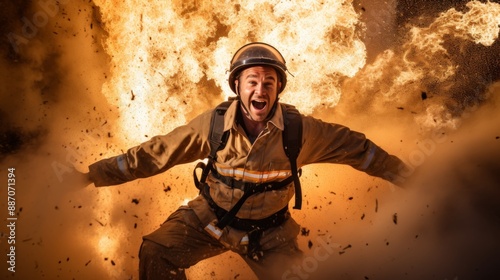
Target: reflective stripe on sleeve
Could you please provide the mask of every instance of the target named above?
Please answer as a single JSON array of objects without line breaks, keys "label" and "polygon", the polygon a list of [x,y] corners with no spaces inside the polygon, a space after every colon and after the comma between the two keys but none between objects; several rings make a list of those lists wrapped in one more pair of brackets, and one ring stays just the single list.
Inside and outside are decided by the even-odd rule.
[{"label": "reflective stripe on sleeve", "polygon": [[362,170],[366,170],[364,169],[368,168],[372,161],[376,151],[377,147],[374,145],[372,145],[372,146],[368,152],[368,155],[365,161],[361,166],[360,169]]},{"label": "reflective stripe on sleeve", "polygon": [[123,174],[128,178],[132,177],[129,171],[127,165],[127,161],[126,156],[124,153],[116,158],[117,162],[117,165],[119,169],[122,173]]}]

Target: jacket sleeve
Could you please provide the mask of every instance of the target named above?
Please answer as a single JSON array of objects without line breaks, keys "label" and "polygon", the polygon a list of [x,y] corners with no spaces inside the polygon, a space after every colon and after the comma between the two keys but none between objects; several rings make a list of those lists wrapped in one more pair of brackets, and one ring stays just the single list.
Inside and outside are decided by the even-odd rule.
[{"label": "jacket sleeve", "polygon": [[107,186],[121,184],[139,178],[143,178],[155,175],[165,171],[176,165],[190,162],[207,157],[210,149],[207,139],[209,131],[211,110],[197,117],[187,124],[183,126],[178,127],[166,135],[156,136],[150,139],[150,140],[130,149],[124,154],[101,160],[90,165],[89,170],[90,177],[96,186]]},{"label": "jacket sleeve", "polygon": [[382,178],[398,185],[402,184],[404,180],[399,174],[407,167],[398,157],[391,155],[368,139],[361,133],[353,131],[346,127],[338,124],[327,123],[307,116],[303,116],[303,144],[298,160],[299,164],[322,163],[328,163],[347,164],[358,170],[362,171],[370,175]]}]

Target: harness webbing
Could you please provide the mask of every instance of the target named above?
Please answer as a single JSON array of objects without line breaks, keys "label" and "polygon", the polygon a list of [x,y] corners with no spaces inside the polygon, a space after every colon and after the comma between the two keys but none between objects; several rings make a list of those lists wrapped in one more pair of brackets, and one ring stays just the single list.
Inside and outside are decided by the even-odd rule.
[{"label": "harness webbing", "polygon": [[258,184],[251,188],[246,189],[243,194],[243,195],[237,202],[228,212],[228,213],[221,218],[216,225],[221,229],[230,224],[243,204],[251,195],[267,191],[276,190],[285,186],[292,182],[292,178],[288,178],[283,181],[277,183],[271,184]]},{"label": "harness webbing", "polygon": [[[220,220],[217,225],[221,229],[230,224],[245,201],[248,197],[256,193],[278,189],[287,185],[293,181],[295,189],[295,204],[294,209],[301,209],[302,199],[301,187],[299,177],[301,172],[298,170],[296,160],[300,152],[302,137],[302,123],[301,116],[297,109],[291,105],[281,103],[283,113],[285,122],[285,128],[282,134],[284,150],[290,162],[292,175],[283,181],[265,184],[259,184],[245,183],[253,186],[245,188],[243,196],[238,201]],[[224,115],[230,105],[234,100],[233,98],[218,105],[212,115],[209,133],[209,138],[210,152],[207,164],[199,161],[193,173],[195,184],[197,188],[203,191],[206,179],[210,172],[216,172],[213,167],[216,157],[216,153],[225,147],[229,135],[229,131],[223,131],[224,125]],[[199,181],[196,172],[199,167],[203,170]]]},{"label": "harness webbing", "polygon": [[[229,135],[229,131],[223,131],[224,127],[224,116],[227,109],[234,100],[229,100],[224,102],[217,106],[213,114],[212,114],[210,130],[209,131],[209,137],[210,153],[208,157],[208,161],[206,165],[202,162],[198,163],[193,173],[196,187],[201,190],[200,182],[205,183],[206,179],[217,156],[216,155],[217,152],[225,147]],[[201,167],[203,169],[201,177],[199,181],[196,175],[196,169]]]},{"label": "harness webbing", "polygon": [[299,154],[301,148],[302,134],[302,123],[300,114],[294,106],[286,104],[283,104],[285,125],[283,133],[283,145],[285,152],[289,159],[291,167],[292,176],[294,181],[295,193],[295,202],[294,209],[301,209],[302,199],[301,184],[300,186],[299,174],[300,170],[298,170],[296,160]]}]

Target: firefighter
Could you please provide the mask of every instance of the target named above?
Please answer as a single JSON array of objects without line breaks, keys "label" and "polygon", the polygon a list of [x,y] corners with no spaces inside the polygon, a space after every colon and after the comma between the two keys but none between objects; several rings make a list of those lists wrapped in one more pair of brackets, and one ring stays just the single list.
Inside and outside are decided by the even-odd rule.
[{"label": "firefighter", "polygon": [[139,274],[141,279],[186,279],[184,270],[200,261],[230,250],[240,255],[259,279],[282,279],[284,271],[302,260],[302,253],[297,244],[300,227],[291,216],[287,206],[295,194],[295,207],[300,208],[300,183],[297,179],[298,169],[308,164],[317,163],[346,164],[366,173],[399,184],[398,175],[405,165],[401,160],[380,148],[362,134],[339,124],[327,123],[309,116],[300,115],[300,132],[295,128],[289,128],[292,133],[300,133],[298,143],[300,150],[297,158],[292,160],[286,152],[283,132],[288,122],[285,116],[288,108],[280,105],[279,97],[287,85],[287,69],[285,60],[278,50],[266,43],[254,42],[243,46],[234,55],[230,63],[229,86],[237,96],[220,115],[223,123],[219,125],[225,134],[224,145],[211,154],[213,147],[210,143],[216,114],[213,109],[203,113],[186,124],[177,128],[165,135],[156,136],[148,141],[130,149],[126,153],[96,162],[89,166],[89,173],[84,174],[97,187],[115,185],[161,173],[176,165],[191,162],[209,157],[208,165],[202,167],[205,174],[195,180],[201,194],[175,211],[158,229],[144,237],[140,250]]}]

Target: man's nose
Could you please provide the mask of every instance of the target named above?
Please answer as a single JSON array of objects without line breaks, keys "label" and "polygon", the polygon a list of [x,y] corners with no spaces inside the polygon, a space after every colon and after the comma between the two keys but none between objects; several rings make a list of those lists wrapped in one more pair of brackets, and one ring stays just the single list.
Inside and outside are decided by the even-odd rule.
[{"label": "man's nose", "polygon": [[260,94],[264,94],[266,93],[265,88],[263,83],[258,83],[256,87],[256,93]]}]

